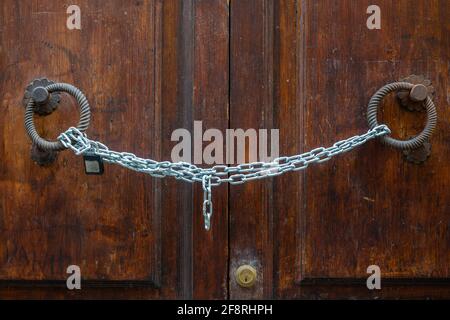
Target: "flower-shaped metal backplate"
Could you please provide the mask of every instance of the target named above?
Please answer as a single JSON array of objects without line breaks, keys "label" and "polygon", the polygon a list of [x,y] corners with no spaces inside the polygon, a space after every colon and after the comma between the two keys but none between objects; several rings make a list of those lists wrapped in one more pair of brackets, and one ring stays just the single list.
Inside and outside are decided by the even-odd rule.
[{"label": "flower-shaped metal backplate", "polygon": [[403,154],[407,161],[411,162],[415,164],[419,164],[423,163],[427,160],[431,153],[431,144],[427,141],[426,141],[418,148],[410,150],[405,150],[404,149]]},{"label": "flower-shaped metal backplate", "polygon": [[[423,101],[417,101],[410,96],[410,92],[407,90],[399,90],[397,93],[397,97],[403,107],[410,111],[426,111],[424,106]],[[415,84],[420,84],[426,87],[427,93],[432,100],[434,95],[435,90],[433,86],[431,85],[431,81],[427,79],[422,75],[411,75],[407,77],[399,80],[399,81],[404,82]]]},{"label": "flower-shaped metal backplate", "polygon": [[37,145],[33,143],[31,149],[31,159],[36,163],[41,166],[47,166],[52,164],[56,160],[58,153],[57,151],[52,151],[44,150],[40,149]]},{"label": "flower-shaped metal backplate", "polygon": [[[42,116],[51,114],[57,107],[60,101],[60,93],[55,92],[50,95],[48,101],[36,107],[35,111],[37,114]],[[38,87],[45,87],[51,84],[54,84],[54,82],[45,78],[40,78],[34,80],[26,87],[22,103],[26,107],[32,96],[33,90]]]}]

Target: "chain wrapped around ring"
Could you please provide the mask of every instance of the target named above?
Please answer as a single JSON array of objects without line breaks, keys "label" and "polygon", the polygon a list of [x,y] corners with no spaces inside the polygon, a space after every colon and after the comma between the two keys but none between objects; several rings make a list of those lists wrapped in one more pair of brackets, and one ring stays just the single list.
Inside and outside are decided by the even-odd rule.
[{"label": "chain wrapped around ring", "polygon": [[351,150],[363,144],[372,139],[380,137],[387,143],[395,147],[406,148],[415,148],[430,136],[436,124],[436,113],[433,104],[429,96],[425,102],[428,113],[428,122],[423,132],[411,140],[405,141],[395,140],[387,136],[392,132],[385,124],[378,124],[376,116],[378,107],[383,97],[394,90],[403,89],[411,89],[412,84],[402,82],[389,84],[380,89],[371,99],[368,108],[368,121],[370,129],[366,133],[336,142],[331,147],[319,147],[308,152],[296,155],[279,157],[269,162],[261,162],[245,163],[234,166],[217,165],[209,168],[201,168],[193,164],[184,162],[157,161],[152,159],[141,158],[131,153],[114,151],[98,141],[90,140],[84,132],[88,126],[90,117],[89,106],[87,100],[80,90],[68,84],[54,84],[47,87],[47,91],[64,91],[74,96],[80,105],[81,111],[80,121],[77,128],[72,127],[58,136],[57,141],[48,141],[43,139],[37,134],[33,121],[33,113],[34,103],[32,99],[27,106],[25,117],[25,126],[33,142],[43,149],[60,150],[67,148],[72,150],[77,155],[94,155],[106,162],[119,165],[132,170],[148,174],[157,178],[171,177],[191,183],[200,182],[204,192],[203,213],[205,228],[209,230],[212,213],[212,187],[227,183],[234,185],[280,175],[287,172],[305,170],[310,164],[326,162],[333,157]]},{"label": "chain wrapped around ring", "polygon": [[[80,119],[77,127],[80,132],[84,131],[89,127],[90,119],[90,107],[86,97],[84,95],[79,89],[69,84],[63,83],[55,83],[47,86],[44,88],[50,93],[60,91],[68,93],[74,97],[80,107]],[[36,106],[34,101],[31,97],[26,107],[24,123],[25,123],[25,129],[33,143],[42,150],[55,151],[60,151],[66,148],[60,141],[49,141],[41,138],[36,129],[34,123],[34,113]]]},{"label": "chain wrapped around ring", "polygon": [[[411,139],[407,140],[398,140],[386,135],[381,138],[384,143],[398,149],[405,150],[415,149],[423,145],[431,136],[436,126],[437,120],[437,114],[435,106],[431,98],[427,96],[424,102],[424,104],[427,114],[427,120],[423,131]],[[391,83],[384,86],[375,93],[370,100],[367,111],[367,118],[369,127],[374,128],[378,125],[377,112],[381,102],[386,95],[394,91],[403,89],[406,90],[411,90],[414,86],[413,84],[406,82],[394,82],[396,83]]]},{"label": "chain wrapped around ring", "polygon": [[254,180],[277,176],[290,171],[297,171],[306,169],[310,164],[325,162],[333,157],[357,147],[374,138],[383,136],[391,132],[386,125],[379,125],[364,134],[339,141],[327,148],[321,147],[302,154],[286,157],[279,157],[270,162],[263,162],[245,163],[235,166],[227,166],[219,165],[208,168],[200,168],[193,164],[182,162],[159,161],[141,158],[131,153],[113,151],[100,142],[88,139],[87,135],[76,128],[70,128],[59,136],[58,140],[67,148],[73,150],[76,155],[89,154],[97,155],[105,162],[116,164],[132,170],[148,174],[154,177],[171,177],[192,183],[197,182],[201,183],[204,191],[203,213],[205,224],[205,229],[209,229],[212,212],[211,187],[221,185],[222,183],[239,184]]}]

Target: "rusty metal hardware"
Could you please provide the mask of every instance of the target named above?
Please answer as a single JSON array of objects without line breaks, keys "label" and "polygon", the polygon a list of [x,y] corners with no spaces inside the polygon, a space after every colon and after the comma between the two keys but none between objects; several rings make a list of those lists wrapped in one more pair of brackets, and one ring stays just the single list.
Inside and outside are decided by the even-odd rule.
[{"label": "rusty metal hardware", "polygon": [[406,160],[415,164],[421,164],[425,162],[427,160],[431,153],[431,145],[429,141],[425,141],[421,146],[415,149],[405,150],[403,150],[403,154]]},{"label": "rusty metal hardware", "polygon": [[[26,88],[24,94],[22,103],[26,107],[32,98],[35,105],[34,112],[40,116],[45,116],[50,114],[55,111],[61,99],[59,92],[53,92],[51,95],[45,87],[49,85],[54,84],[54,82],[46,78],[39,78],[33,80]],[[33,161],[34,161],[41,166],[48,166],[56,160],[57,156],[56,151],[48,150],[43,150],[34,143],[33,143],[30,154]]]},{"label": "rusty metal hardware", "polygon": [[[424,102],[428,96],[433,100],[435,90],[430,79],[426,79],[423,75],[414,75],[414,74],[400,80],[401,81],[411,83],[415,85],[410,91],[406,90],[401,90],[397,91],[397,97],[401,104],[406,110],[420,112],[427,111]],[[431,143],[427,140],[422,145],[415,149],[403,150],[403,154],[406,160],[415,164],[420,164],[425,162],[431,154]]]},{"label": "rusty metal hardware", "polygon": [[238,267],[235,273],[235,278],[237,283],[242,287],[247,288],[252,287],[255,283],[257,278],[257,274],[256,270],[253,266],[249,265],[243,265],[239,267]]},{"label": "rusty metal hardware", "polygon": [[[423,145],[429,138],[435,127],[437,119],[436,111],[432,100],[427,96],[424,102],[427,110],[427,123],[422,133],[408,141],[400,141],[387,137],[391,132],[387,125],[377,123],[377,110],[382,100],[388,93],[400,90],[410,90],[414,88],[414,84],[403,82],[387,84],[376,92],[369,102],[367,116],[370,129],[366,133],[335,142],[331,147],[319,147],[301,154],[279,157],[269,162],[263,162],[245,163],[234,166],[217,165],[209,168],[200,168],[193,164],[184,162],[158,161],[151,159],[140,158],[130,152],[119,152],[111,150],[104,144],[98,141],[90,140],[84,132],[88,128],[90,116],[89,105],[85,97],[80,90],[68,84],[55,84],[45,87],[49,92],[58,91],[66,91],[75,97],[81,109],[80,121],[77,128],[72,127],[59,135],[57,141],[48,141],[41,138],[34,129],[33,116],[35,103],[32,97],[29,102],[25,114],[25,124],[27,132],[34,143],[41,149],[55,151],[69,148],[77,155],[85,155],[97,156],[96,160],[117,164],[134,171],[145,173],[158,178],[173,177],[190,183],[201,182],[204,191],[203,214],[205,222],[205,228],[209,231],[212,212],[212,188],[224,183],[235,185],[256,180],[274,177],[292,171],[298,171],[306,169],[310,164],[323,163],[338,155],[349,151],[375,138],[381,138],[388,144],[406,150],[414,149]],[[256,280],[256,270],[250,266],[243,266],[236,271],[237,281],[243,286],[251,286]],[[98,166],[92,167],[93,163],[89,163],[86,171],[99,173],[103,170]],[[423,89],[416,87],[418,96]]]},{"label": "rusty metal hardware", "polygon": [[36,89],[35,94],[30,96],[26,107],[25,116],[25,128],[33,143],[37,145],[38,148],[44,151],[60,151],[67,148],[58,140],[54,141],[49,141],[42,138],[37,132],[34,123],[34,114],[37,108],[37,104],[34,99],[35,95],[38,100],[43,100],[45,97],[45,90],[50,93],[63,91],[71,95],[76,99],[78,104],[80,107],[80,119],[77,128],[79,131],[83,132],[88,128],[90,120],[90,109],[88,101],[82,92],[72,85],[63,83],[54,83],[42,88]]},{"label": "rusty metal hardware", "polygon": [[39,165],[42,166],[47,166],[51,164],[56,160],[57,156],[57,152],[55,151],[44,150],[40,149],[37,145],[33,143],[31,149],[30,156],[31,154],[31,159]]},{"label": "rusty metal hardware", "polygon": [[[427,119],[425,127],[421,133],[414,137],[408,140],[398,140],[393,138],[388,135],[382,136],[380,139],[386,144],[402,150],[407,150],[416,149],[422,146],[425,142],[429,140],[436,126],[437,120],[437,115],[434,103],[428,95],[427,95],[423,103],[425,106],[427,113]],[[377,114],[378,109],[383,98],[389,93],[400,90],[407,90],[414,93],[414,95],[421,96],[423,90],[422,85],[416,85],[405,82],[396,82],[384,86],[375,93],[370,100],[367,110],[367,119],[370,128],[374,128],[378,125]]]},{"label": "rusty metal hardware", "polygon": [[427,79],[422,75],[414,75],[414,74],[402,79],[398,81],[403,82],[407,82],[418,86],[414,87],[414,90],[397,90],[397,97],[401,104],[406,110],[413,111],[426,111],[426,108],[423,102],[425,101],[428,95],[432,100],[434,95],[435,90],[432,84],[431,80]]},{"label": "rusty metal hardware", "polygon": [[26,107],[31,99],[35,102],[35,107],[34,112],[41,116],[45,116],[50,114],[55,111],[61,99],[60,94],[57,92],[49,93],[46,87],[55,83],[47,78],[40,78],[34,80],[26,87],[22,103]]}]

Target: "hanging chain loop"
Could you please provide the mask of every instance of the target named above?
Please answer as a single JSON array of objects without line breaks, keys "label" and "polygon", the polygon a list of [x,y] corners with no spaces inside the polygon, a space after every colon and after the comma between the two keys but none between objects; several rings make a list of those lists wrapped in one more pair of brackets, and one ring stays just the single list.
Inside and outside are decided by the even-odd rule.
[{"label": "hanging chain loop", "polygon": [[204,199],[203,204],[203,208],[204,226],[206,230],[210,230],[211,224],[210,219],[211,221],[212,211],[212,202],[211,195],[212,191],[211,186],[211,180],[212,176],[210,175],[204,175],[202,178],[202,185],[204,193],[203,197]]},{"label": "hanging chain loop", "polygon": [[288,172],[304,170],[311,164],[325,162],[338,155],[349,151],[375,138],[380,137],[387,143],[393,146],[407,149],[416,147],[430,136],[436,124],[436,114],[434,105],[428,96],[425,102],[428,116],[424,131],[415,138],[405,141],[395,140],[389,137],[390,130],[385,124],[378,124],[376,116],[379,105],[384,96],[393,91],[400,89],[411,89],[411,84],[401,82],[389,84],[380,89],[371,99],[368,109],[368,121],[370,129],[366,133],[336,142],[331,147],[320,147],[298,155],[278,157],[268,162],[261,162],[243,163],[235,166],[217,165],[207,168],[202,168],[190,163],[184,162],[158,161],[151,159],[141,158],[131,153],[110,150],[107,146],[100,142],[89,139],[84,132],[88,128],[90,117],[89,105],[86,98],[81,91],[72,85],[58,83],[45,87],[49,92],[58,91],[63,91],[72,95],[76,98],[81,110],[80,121],[77,128],[72,127],[60,134],[56,141],[48,141],[43,139],[37,134],[33,121],[34,102],[31,100],[27,107],[25,114],[25,123],[27,131],[33,142],[43,149],[60,150],[67,148],[72,150],[77,155],[93,155],[108,163],[116,164],[132,170],[148,174],[156,178],[172,177],[190,183],[201,183],[203,191],[203,216],[205,229],[210,230],[213,210],[212,195],[212,188],[227,183],[234,185],[243,184],[247,182],[277,176]]},{"label": "hanging chain loop", "polygon": [[385,125],[377,125],[366,133],[336,142],[330,148],[320,147],[299,155],[279,157],[270,162],[261,162],[245,163],[234,166],[217,165],[210,168],[200,168],[193,164],[182,162],[159,161],[141,158],[131,153],[125,152],[110,151],[107,146],[97,141],[90,140],[85,133],[76,128],[72,127],[60,135],[58,139],[64,147],[72,150],[76,155],[91,154],[97,155],[105,162],[116,164],[132,170],[148,174],[156,178],[173,177],[190,183],[201,182],[204,193],[203,213],[205,229],[209,230],[211,225],[210,221],[213,207],[212,200],[212,188],[227,182],[233,185],[242,184],[246,182],[280,175],[290,171],[297,171],[306,169],[311,164],[324,162],[340,154],[351,150],[363,144],[372,139],[390,134],[390,129]]}]

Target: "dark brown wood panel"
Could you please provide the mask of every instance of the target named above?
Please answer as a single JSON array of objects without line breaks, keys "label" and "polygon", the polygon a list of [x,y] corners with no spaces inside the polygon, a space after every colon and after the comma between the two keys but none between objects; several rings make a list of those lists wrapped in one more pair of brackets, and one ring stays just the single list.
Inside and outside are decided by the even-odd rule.
[{"label": "dark brown wood panel", "polygon": [[[21,100],[26,84],[35,77],[42,76],[76,85],[86,93],[92,107],[92,124],[88,131],[90,137],[101,140],[114,150],[124,150],[159,160],[170,159],[173,144],[170,140],[173,129],[192,128],[194,117],[205,118],[208,126],[226,128],[228,121],[228,8],[226,2],[160,1],[78,1],[82,15],[82,31],[69,31],[66,27],[66,9],[69,4],[59,1],[9,1],[2,2],[0,34],[1,44],[0,85],[5,116],[0,121],[0,128],[3,134],[0,152],[4,161],[0,170],[1,216],[0,273],[2,282],[1,296],[7,298],[80,298],[105,297],[128,298],[194,297],[194,267],[209,270],[204,274],[198,274],[197,296],[206,298],[213,287],[215,297],[227,297],[227,189],[215,196],[215,213],[212,233],[201,231],[201,206],[196,187],[173,179],[159,180],[115,166],[107,166],[102,177],[84,176],[81,159],[68,152],[61,152],[55,165],[42,169],[29,159],[30,142],[23,129],[23,109]],[[60,131],[77,122],[76,106],[65,96],[59,110],[50,116],[36,120],[41,133],[47,137],[56,137]],[[80,264],[83,290],[70,292],[65,289],[66,267],[70,264]],[[139,286],[139,288],[92,288],[92,286],[117,286]],[[194,240],[193,228],[204,236]]]},{"label": "dark brown wood panel", "polygon": [[[450,172],[445,163],[450,155],[446,125],[448,117],[448,78],[450,9],[447,1],[418,1],[413,5],[406,1],[379,1],[383,21],[381,30],[368,30],[365,24],[367,16],[363,14],[371,3],[367,1],[305,2],[301,15],[305,26],[300,32],[300,39],[305,42],[304,61],[300,74],[306,81],[301,96],[304,102],[300,107],[304,128],[303,143],[307,149],[320,145],[329,145],[335,141],[367,130],[365,108],[371,95],[381,86],[412,74],[422,74],[432,82],[436,89],[435,101],[439,115],[439,124],[431,142],[433,151],[429,160],[421,166],[404,161],[401,153],[375,142],[370,143],[355,151],[307,171],[301,190],[303,212],[301,212],[298,262],[301,266],[297,280],[342,278],[347,279],[367,278],[367,266],[374,264],[380,266],[384,279],[410,279],[405,281],[414,283],[416,279],[448,278],[450,274],[449,263],[449,195],[447,185]],[[392,97],[385,102],[382,118],[391,128],[395,136],[405,139],[422,131],[424,116],[404,111]]]},{"label": "dark brown wood panel", "polygon": [[[82,31],[66,29],[67,6],[72,3],[53,0],[29,1],[7,0],[0,5],[0,89],[1,97],[0,145],[0,298],[303,298],[320,299],[349,298],[448,298],[450,285],[449,190],[448,142],[450,47],[450,7],[448,1],[376,1],[381,10],[381,30],[368,30],[366,25],[368,1],[298,0],[137,0],[117,1],[81,0]],[[401,153],[373,141],[351,152],[303,171],[245,184],[213,188],[212,231],[204,231],[202,212],[203,193],[200,185],[169,179],[159,180],[109,164],[103,176],[84,176],[81,159],[68,152],[61,152],[56,163],[43,169],[29,159],[30,143],[23,127],[22,91],[30,80],[41,75],[81,87],[91,103],[93,116],[88,134],[113,148],[160,160],[169,160],[175,142],[170,142],[173,130],[186,127],[192,134],[194,121],[203,120],[203,129],[279,129],[280,155],[297,154],[366,131],[366,105],[371,95],[382,85],[412,74],[423,74],[433,82],[439,122],[432,140],[432,155],[423,166],[405,162]],[[425,115],[402,110],[393,96],[387,99],[379,118],[390,126],[395,137],[406,138],[421,131]],[[65,95],[59,109],[53,115],[36,119],[39,131],[51,138],[77,121],[76,105]],[[235,270],[244,263],[257,268],[257,285],[244,289],[235,282]],[[84,282],[79,292],[65,289],[66,269],[69,264],[80,264]],[[365,285],[368,265],[379,264],[382,274],[382,290],[369,291]]]},{"label": "dark brown wood panel", "polygon": [[[280,129],[279,139],[280,155],[294,155],[306,151],[302,143],[303,130],[302,121],[302,113],[299,107],[302,103],[298,96],[298,92],[303,90],[306,79],[300,77],[298,72],[302,65],[302,61],[298,54],[305,45],[298,37],[298,33],[302,26],[302,22],[299,18],[298,13],[299,8],[296,1],[277,1],[274,10],[274,24],[275,28],[274,39],[274,115],[275,127]],[[291,287],[295,280],[295,274],[296,256],[293,248],[296,248],[297,219],[302,211],[300,192],[301,179],[304,175],[303,171],[274,178],[274,223],[273,232],[275,241],[279,244],[274,252],[274,296],[278,298],[284,290]]]},{"label": "dark brown wood panel", "polygon": [[[229,119],[228,113],[229,63],[229,12],[228,1],[224,0],[213,1],[207,0],[194,1],[193,16],[194,47],[193,54],[194,67],[193,72],[193,100],[194,120],[202,121],[203,130],[212,129],[218,129],[225,135]],[[203,191],[200,184],[195,187],[193,215],[194,220],[193,231],[194,242],[193,251],[194,266],[193,281],[194,297],[198,299],[225,299],[228,295],[228,189],[226,184],[213,189],[213,207],[212,226],[210,231],[204,230],[204,221],[202,213],[203,197]],[[212,165],[203,163],[201,166],[208,167]],[[205,142],[203,147],[210,143]]]},{"label": "dark brown wood panel", "polygon": [[[307,171],[275,178],[272,182],[258,182],[232,188],[230,192],[230,297],[252,297],[299,298],[419,298],[448,296],[449,271],[449,220],[448,167],[445,163],[449,155],[447,125],[450,11],[447,1],[418,1],[413,4],[407,1],[378,1],[382,18],[382,30],[368,30],[366,25],[368,1],[245,1],[231,2],[231,115],[231,127],[274,127],[280,129],[280,151],[282,155],[304,152],[319,146],[329,146],[338,140],[367,131],[366,106],[372,94],[383,85],[412,74],[422,74],[431,80],[436,89],[435,101],[439,115],[439,124],[432,140],[432,155],[424,165],[406,163],[400,152],[373,141],[358,149],[323,164],[311,166]],[[390,126],[395,137],[406,138],[419,132],[423,126],[425,115],[403,111],[393,97],[388,97],[379,118]],[[259,279],[253,289],[239,288],[234,279],[234,269],[243,262],[256,265]],[[382,291],[366,289],[367,267],[373,264],[379,265],[382,273]]]},{"label": "dark brown wood panel", "polygon": [[[372,142],[350,153],[307,171],[301,181],[296,264],[298,289],[295,296],[321,297],[313,294],[318,283],[336,284],[322,291],[321,296],[346,296],[339,287],[352,282],[355,297],[442,297],[445,287],[438,293],[439,283],[449,282],[449,253],[448,229],[449,213],[447,187],[448,167],[442,164],[449,155],[448,138],[445,128],[448,101],[449,7],[447,1],[418,1],[413,5],[405,1],[379,1],[382,18],[382,30],[367,30],[366,25],[367,15],[362,14],[371,3],[367,1],[316,2],[302,1],[299,5],[299,76],[302,82],[298,89],[298,95],[303,131],[302,145],[308,150],[320,145],[329,145],[335,141],[367,130],[365,109],[370,96],[381,86],[412,74],[422,74],[433,82],[436,89],[435,101],[439,115],[439,124],[432,141],[433,152],[429,160],[420,166],[406,162],[399,151],[391,149],[376,142]],[[380,118],[393,130],[395,137],[406,138],[418,133],[423,127],[424,115],[404,111],[391,96],[385,104]],[[364,292],[367,266],[375,264],[381,267],[383,285],[393,287],[379,292]],[[419,286],[415,290],[400,286],[401,283]],[[424,282],[436,285],[425,287],[419,285]]]},{"label": "dark brown wood panel", "polygon": [[[185,76],[189,74],[190,60],[185,57],[185,48],[192,39],[192,35],[183,31],[190,22],[189,17],[184,17],[182,2],[177,0],[170,1],[161,1],[162,9],[162,52],[155,57],[160,60],[162,67],[161,82],[162,110],[163,114],[161,126],[162,134],[160,138],[162,149],[162,159],[170,159],[171,149],[170,138],[174,129],[189,125],[191,114],[190,108],[186,109],[190,100],[185,98],[190,96],[188,88],[190,83]],[[162,211],[162,222],[161,236],[164,240],[162,244],[162,261],[163,267],[162,271],[165,282],[167,293],[171,297],[181,297],[188,298],[192,297],[192,242],[190,237],[192,225],[190,216],[192,212],[192,187],[170,179],[163,179],[161,183]],[[138,291],[132,294],[138,296]],[[186,0],[184,3],[191,4]]]},{"label": "dark brown wood panel", "polygon": [[[144,281],[159,286],[161,276],[160,259],[160,215],[159,182],[148,177],[113,166],[107,168],[104,176],[84,176],[81,159],[68,152],[60,152],[57,163],[47,168],[41,168],[30,160],[30,142],[23,128],[23,109],[21,102],[25,85],[35,78],[44,76],[57,81],[73,83],[85,92],[92,106],[93,118],[89,133],[90,137],[101,140],[112,148],[160,158],[160,143],[154,143],[161,134],[158,124],[161,120],[155,53],[158,49],[159,28],[154,22],[158,20],[155,2],[121,2],[83,1],[79,3],[82,10],[82,31],[71,31],[66,28],[66,3],[52,1],[4,1],[2,5],[2,69],[1,87],[4,116],[1,120],[2,138],[2,176],[0,182],[2,197],[1,215],[2,219],[0,276],[2,280],[29,280],[44,281],[66,279],[66,267],[72,264],[79,265],[84,279],[102,281]],[[65,128],[76,123],[77,108],[64,100],[61,106],[53,115],[39,119],[39,130],[44,136],[53,138]]]},{"label": "dark brown wood panel", "polygon": [[[256,1],[245,0],[231,2],[230,57],[230,128],[243,130],[264,128],[269,129],[273,127],[273,19],[273,9],[274,3],[270,1]],[[273,186],[271,180],[266,180],[230,186],[230,198],[229,202],[230,210],[230,264],[229,268],[230,282],[230,298],[266,298],[272,296],[272,249],[273,241],[271,232],[273,213]],[[242,264],[249,264],[255,267],[258,273],[257,284],[251,288],[242,288],[235,282],[235,271]]]},{"label": "dark brown wood panel", "polygon": [[[2,166],[0,186],[4,195],[0,208],[3,246],[0,250],[4,259],[0,267],[3,274],[1,294],[3,298],[98,298],[227,297],[227,244],[228,232],[227,187],[222,187],[214,197],[214,221],[212,232],[204,232],[201,211],[201,188],[172,179],[158,180],[114,166],[108,166],[103,177],[86,177],[82,171],[81,160],[66,152],[61,153],[57,163],[47,168],[40,168],[29,160],[30,144],[21,127],[23,112],[20,102],[24,87],[32,78],[43,75],[56,80],[72,83],[84,90],[91,103],[93,123],[88,131],[89,136],[107,143],[112,149],[130,151],[142,156],[161,160],[170,158],[174,143],[170,142],[172,132],[180,127],[192,130],[193,120],[204,120],[204,126],[225,129],[228,124],[228,8],[227,1],[112,1],[105,4],[100,1],[84,1],[77,3],[82,11],[82,31],[68,31],[65,26],[67,4],[48,0],[24,4],[10,0],[2,5],[1,17],[6,19],[0,30],[2,63],[0,83],[7,115],[0,124],[4,137],[1,150],[6,157],[6,166]],[[77,120],[75,105],[65,96],[62,105],[53,115],[37,121],[43,134],[53,137]],[[67,261],[82,258],[90,270],[81,265],[83,281],[81,291],[67,291],[63,282]],[[138,286],[134,288],[92,288],[98,286]],[[32,234],[18,240],[31,229]],[[16,147],[16,153],[10,153],[10,147]],[[18,134],[19,139],[7,139]],[[49,260],[47,252],[55,258]],[[193,274],[199,269],[206,271]]]}]

